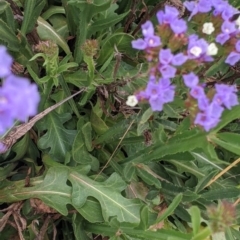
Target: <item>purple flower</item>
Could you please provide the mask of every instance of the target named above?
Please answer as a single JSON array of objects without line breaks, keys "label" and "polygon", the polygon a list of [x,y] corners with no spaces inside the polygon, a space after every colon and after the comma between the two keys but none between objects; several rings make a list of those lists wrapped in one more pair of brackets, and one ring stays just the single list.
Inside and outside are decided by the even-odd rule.
[{"label": "purple flower", "polygon": [[165,12],[161,11],[158,12],[157,15],[156,14],[159,24],[169,24],[173,21],[178,18],[179,12],[175,7],[172,7],[167,5],[166,7],[165,5]]},{"label": "purple flower", "polygon": [[222,45],[228,40],[230,39],[230,35],[229,34],[221,33],[219,34],[218,34],[216,38],[216,42],[220,43]]},{"label": "purple flower", "polygon": [[191,73],[183,75],[184,82],[187,87],[192,88],[196,86],[197,86],[197,85],[199,81],[197,74],[196,76],[192,71]]},{"label": "purple flower", "polygon": [[40,98],[37,88],[36,84],[30,84],[29,80],[21,77],[16,76],[11,74],[4,81],[2,87],[0,87],[0,134],[2,134],[9,128],[13,126],[15,120],[26,121],[28,117],[37,114],[37,108]]},{"label": "purple flower", "polygon": [[14,103],[12,107],[13,107],[15,118],[21,121],[26,121],[29,116],[34,116],[37,112],[37,107],[40,100],[40,98],[37,87],[35,84],[31,84],[28,79],[20,77],[13,75],[9,75],[5,80],[3,86],[5,90],[9,91],[14,99]]},{"label": "purple flower", "polygon": [[182,19],[178,19],[179,13],[179,11],[174,7],[169,6],[165,6],[165,11],[160,11],[157,13],[157,17],[159,24],[169,24],[172,30],[175,34],[180,34],[186,32],[187,28],[187,26],[186,22]]},{"label": "purple flower", "polygon": [[173,57],[171,63],[172,61],[172,64],[176,66],[180,66],[186,62],[188,58],[188,57],[183,54],[183,53],[179,53],[177,54]]},{"label": "purple flower", "polygon": [[170,64],[173,58],[173,54],[172,54],[170,49],[161,49],[161,51],[159,53],[159,57],[160,63],[166,65],[166,64]]},{"label": "purple flower", "polygon": [[159,69],[161,73],[164,78],[171,78],[175,77],[176,72],[177,70],[176,68],[171,66],[172,65],[163,65],[159,67]]},{"label": "purple flower", "polygon": [[142,33],[144,37],[144,39],[139,38],[141,39],[134,40],[130,43],[132,43],[132,47],[139,50],[143,50],[148,48],[160,46],[161,44],[161,40],[159,36],[154,35],[154,29],[153,25],[150,21],[146,21],[141,27],[142,27]]},{"label": "purple flower", "polygon": [[205,97],[205,93],[203,87],[202,87],[198,85],[194,86],[193,86],[190,91],[190,95],[194,98],[197,99],[201,99],[199,98]]},{"label": "purple flower", "polygon": [[181,65],[187,60],[187,56],[185,56],[181,53],[174,55],[172,54],[170,49],[161,49],[161,51],[159,53],[159,61],[160,63],[158,68],[164,78],[172,78],[175,76],[176,72],[177,71],[175,67],[171,66],[172,65],[180,66]]},{"label": "purple flower", "polygon": [[0,46],[0,78],[3,78],[9,75],[10,73],[11,75],[11,66],[13,62],[13,60],[11,56],[7,53],[7,48],[4,46]]},{"label": "purple flower", "polygon": [[225,20],[229,20],[234,14],[238,13],[237,9],[228,4],[229,5],[225,4],[225,7],[222,12],[222,18]]},{"label": "purple flower", "polygon": [[236,32],[236,28],[235,23],[227,21],[224,21],[221,27],[222,33],[218,34],[218,36],[216,38],[216,42],[220,43],[222,45],[228,40],[230,39],[230,36]]},{"label": "purple flower", "polygon": [[240,59],[240,53],[235,52],[231,52],[228,56],[225,61],[225,63],[227,63],[232,66],[236,64]]},{"label": "purple flower", "polygon": [[195,15],[199,12],[202,13],[206,13],[210,11],[211,11],[212,7],[211,1],[207,0],[199,0],[198,2],[192,1],[186,1],[185,0],[184,5],[191,13],[191,14],[189,18],[189,20]]},{"label": "purple flower", "polygon": [[202,126],[205,130],[206,131],[208,131],[213,128],[219,123],[220,119],[220,117],[224,109],[224,108],[214,102],[212,102],[212,103],[208,105],[206,109],[202,112],[199,112],[196,117],[194,123]]},{"label": "purple flower", "polygon": [[161,45],[161,41],[159,37],[157,36],[152,36],[150,37],[145,37],[145,39],[140,39],[134,40],[130,43],[132,43],[132,47],[139,50],[143,50],[148,48],[151,47],[156,47]]},{"label": "purple flower", "polygon": [[207,55],[208,45],[208,43],[203,39],[198,39],[198,37],[194,34],[189,36],[188,53],[188,57],[191,59],[197,59],[200,61],[207,61],[205,62],[213,61],[213,58]]},{"label": "purple flower", "polygon": [[154,36],[152,35],[154,35],[154,29],[153,25],[151,21],[146,21],[143,25],[142,23],[141,29],[142,27],[142,33],[144,37]]},{"label": "purple flower", "polygon": [[136,95],[137,99],[140,100],[144,99],[148,100],[153,111],[161,111],[163,107],[164,104],[169,102],[173,101],[174,97],[174,91],[175,87],[171,85],[171,83],[169,79],[163,79],[165,78],[159,79],[159,82],[154,82],[152,78],[148,83],[147,87],[146,87],[145,91],[142,91]]},{"label": "purple flower", "polygon": [[9,89],[1,87],[0,90],[0,135],[5,133],[5,132],[8,128],[12,127],[14,123],[15,113],[15,102],[14,95],[12,95],[12,93],[7,90]]},{"label": "purple flower", "polygon": [[170,24],[170,26],[174,33],[177,34],[185,33],[187,30],[187,26],[186,22],[182,19],[177,19],[173,20]]},{"label": "purple flower", "polygon": [[209,100],[206,95],[202,95],[202,96],[198,98],[198,108],[203,111],[207,109],[205,108],[207,108],[209,104]]},{"label": "purple flower", "polygon": [[224,105],[226,108],[231,109],[232,106],[238,105],[238,99],[236,94],[237,90],[235,86],[230,86],[223,84],[215,84],[216,93],[213,99],[213,101],[219,104],[220,105]]},{"label": "purple flower", "polygon": [[240,52],[240,40],[238,41],[237,42],[235,45],[236,50],[239,52]]},{"label": "purple flower", "polygon": [[212,0],[212,5],[214,9],[213,14],[215,16],[216,16],[222,13],[225,9],[229,7],[229,3],[223,0]]}]

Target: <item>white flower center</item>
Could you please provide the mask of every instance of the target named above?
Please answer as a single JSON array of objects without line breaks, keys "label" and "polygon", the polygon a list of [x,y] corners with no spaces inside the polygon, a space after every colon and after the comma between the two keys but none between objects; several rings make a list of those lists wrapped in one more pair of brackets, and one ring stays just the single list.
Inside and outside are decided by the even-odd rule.
[{"label": "white flower center", "polygon": [[203,24],[203,27],[202,32],[209,35],[214,32],[215,28],[214,29],[213,23],[209,22],[207,22]]},{"label": "white flower center", "polygon": [[240,15],[235,22],[238,28],[240,29]]},{"label": "white flower center", "polygon": [[149,40],[149,44],[150,46],[154,44],[154,41],[151,37]]},{"label": "white flower center", "polygon": [[210,43],[207,49],[207,55],[212,56],[217,54],[218,53],[218,49],[215,43],[211,43],[211,45]]},{"label": "white flower center", "polygon": [[202,51],[202,49],[200,47],[196,46],[195,46],[190,49],[190,53],[194,55],[195,57],[199,57],[201,55]]},{"label": "white flower center", "polygon": [[126,106],[127,105],[131,107],[133,107],[137,105],[138,103],[138,101],[136,97],[137,96],[131,95],[129,96],[128,97],[128,98],[126,102]]}]

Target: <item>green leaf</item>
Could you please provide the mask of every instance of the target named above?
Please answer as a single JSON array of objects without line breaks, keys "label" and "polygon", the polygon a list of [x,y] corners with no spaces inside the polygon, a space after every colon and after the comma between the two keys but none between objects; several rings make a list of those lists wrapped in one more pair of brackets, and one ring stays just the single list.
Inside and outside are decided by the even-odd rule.
[{"label": "green leaf", "polygon": [[240,197],[240,189],[235,187],[227,187],[225,188],[210,190],[202,194],[201,197],[206,199],[208,200],[212,200],[234,198]]},{"label": "green leaf", "polygon": [[42,41],[43,40],[51,40],[55,42],[58,45],[64,50],[66,54],[70,54],[71,52],[68,45],[64,39],[56,32],[48,22],[43,19],[44,18],[39,17],[37,21],[38,24],[37,31]]},{"label": "green leaf", "polygon": [[210,136],[210,140],[215,143],[224,148],[240,156],[240,134],[234,133],[229,133],[225,132],[227,133],[218,133],[216,136],[212,135]]},{"label": "green leaf", "polygon": [[149,167],[143,164],[138,164],[135,166],[137,171],[136,172],[139,177],[146,183],[151,186],[155,186],[158,189],[162,188],[161,187],[161,182],[156,177]]},{"label": "green leaf", "polygon": [[208,174],[207,174],[200,180],[195,188],[195,192],[198,193],[202,191],[210,180],[216,175],[218,171],[217,170],[213,170],[215,171],[212,171]]},{"label": "green leaf", "polygon": [[12,31],[16,31],[15,21],[13,13],[11,8],[9,2],[5,1],[0,1],[0,11],[1,19],[5,22],[6,22],[8,26],[9,26],[11,30],[12,28]]},{"label": "green leaf", "polygon": [[83,217],[78,214],[73,214],[72,220],[72,224],[74,232],[75,240],[91,240],[87,235],[87,234],[84,230],[84,221]]},{"label": "green leaf", "polygon": [[131,42],[134,38],[130,35],[125,33],[113,33],[115,34],[111,34],[110,37],[107,38],[101,48],[100,55],[97,61],[97,65],[103,65],[108,59],[112,54],[115,51],[114,46],[116,46],[116,47],[120,53],[127,54],[134,52],[134,51],[131,46]]},{"label": "green leaf", "polygon": [[218,124],[216,128],[213,129],[210,133],[210,134],[212,133],[216,133],[225,126],[229,123],[236,119],[240,117],[240,105],[238,105],[234,107],[230,110],[225,110],[221,118],[221,120],[219,124]]},{"label": "green leaf", "polygon": [[50,6],[41,16],[44,20],[48,20],[52,15],[59,14],[63,14],[64,16],[65,12],[65,9],[63,7],[57,6]]},{"label": "green leaf", "polygon": [[25,0],[24,3],[24,15],[22,24],[21,28],[21,32],[24,34],[31,32],[35,25],[38,17],[40,16],[41,12],[45,5],[46,1],[44,0],[34,0],[36,1],[29,0]]},{"label": "green leaf", "polygon": [[[44,180],[38,179],[36,186],[32,187],[22,187],[25,185],[25,181],[22,181],[22,185],[17,182],[12,184],[10,189],[9,187],[4,189],[0,190],[0,202],[14,202],[31,198],[36,198],[40,199],[47,205],[55,209],[64,216],[68,215],[68,210],[66,205],[71,203],[71,188],[66,184],[68,176],[68,170],[61,167],[55,167],[48,170]],[[33,184],[33,182],[30,183]]]},{"label": "green leaf", "polygon": [[0,41],[5,43],[4,44],[8,47],[8,49],[13,51],[18,52],[20,48],[20,43],[16,35],[13,31],[14,30],[10,29],[8,25],[1,19],[0,20]]},{"label": "green leaf", "polygon": [[85,145],[88,151],[92,151],[93,150],[92,139],[92,130],[91,123],[90,122],[86,123],[83,127],[82,125],[82,132],[84,137]]},{"label": "green leaf", "polygon": [[[84,135],[82,131],[80,130],[79,130],[74,140],[72,148],[72,155],[74,160],[77,164],[90,165],[94,171],[98,171],[99,165],[99,163],[97,159],[89,153],[85,144]],[[83,124],[83,122],[81,118],[78,122],[78,127],[79,125],[81,129],[82,128],[81,124]],[[87,134],[86,132],[85,134]],[[87,125],[88,127],[88,124]]]},{"label": "green leaf", "polygon": [[222,74],[223,72],[224,74],[224,71],[222,72],[223,68],[224,70],[230,68],[229,67],[225,62],[225,57],[223,57],[219,59],[218,62],[214,63],[216,64],[211,65],[211,67],[206,71],[205,76],[209,77],[214,75],[221,69]]},{"label": "green leaf", "polygon": [[95,199],[91,197],[88,197],[84,205],[80,208],[78,208],[78,212],[89,222],[93,223],[100,222],[104,222],[103,215],[102,216],[102,211],[100,203]]},{"label": "green leaf", "polygon": [[182,193],[179,193],[172,201],[170,205],[167,208],[162,214],[161,216],[157,218],[156,223],[158,223],[162,221],[174,213],[174,211],[181,202],[183,196]]},{"label": "green leaf", "polygon": [[129,164],[126,164],[123,170],[123,174],[124,178],[127,182],[130,182],[132,179],[135,173],[136,168],[134,167],[132,163],[127,163]]},{"label": "green leaf", "polygon": [[195,235],[199,232],[201,221],[201,217],[199,208],[196,206],[192,206],[189,211],[189,212],[191,216],[192,224],[193,234]]},{"label": "green leaf", "polygon": [[84,176],[76,172],[71,172],[69,178],[71,182],[73,187],[72,198],[72,203],[74,207],[78,210],[86,203],[87,197],[91,196],[98,200],[101,205],[102,209],[102,214],[105,221],[109,221],[110,217],[116,216],[119,222],[123,222],[140,223],[140,205],[138,200],[132,200],[124,198],[121,193],[126,187],[125,183],[116,173],[112,174],[110,178],[104,182],[97,182],[92,180],[86,176]]},{"label": "green leaf", "polygon": [[141,151],[140,151],[133,156],[127,158],[123,161],[124,163],[128,162],[132,162],[137,163],[145,162],[145,163],[150,161],[157,160],[167,155],[171,155],[176,153],[181,152],[191,151],[197,148],[203,147],[206,142],[206,140],[205,133],[198,132],[195,130],[192,131],[184,132],[184,134],[180,134],[170,139],[171,140],[163,145],[154,144],[156,145],[148,147],[147,147]]},{"label": "green leaf", "polygon": [[111,27],[122,20],[123,18],[129,14],[129,12],[125,12],[125,13],[115,16],[116,15],[110,16],[104,19],[100,19],[96,21],[92,24],[90,26],[88,30],[89,34],[93,34],[97,32],[97,31],[101,31],[107,28]]},{"label": "green leaf", "polygon": [[49,154],[56,160],[62,162],[64,162],[66,153],[71,150],[73,141],[76,134],[76,130],[69,130],[64,127],[63,124],[71,118],[71,115],[67,113],[59,115],[56,111],[54,111],[50,113],[40,122],[39,126],[41,130],[47,130],[47,132],[39,139],[38,143],[38,147],[41,149],[46,150],[50,148]]}]

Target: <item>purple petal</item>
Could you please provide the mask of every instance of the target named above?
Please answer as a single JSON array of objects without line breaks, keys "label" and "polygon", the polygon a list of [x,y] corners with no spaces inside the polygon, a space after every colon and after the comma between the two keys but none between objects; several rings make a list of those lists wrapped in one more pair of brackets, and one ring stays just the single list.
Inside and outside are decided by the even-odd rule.
[{"label": "purple petal", "polygon": [[179,34],[184,33],[187,31],[187,26],[186,22],[182,19],[175,19],[175,20],[171,22],[170,27],[171,25],[171,28],[175,34]]},{"label": "purple petal", "polygon": [[12,57],[8,54],[7,49],[5,46],[0,46],[0,78],[4,78],[11,74],[11,66],[13,62],[13,61]]},{"label": "purple petal", "polygon": [[216,38],[216,42],[220,43],[222,45],[228,40],[230,39],[230,35],[225,33],[222,33],[218,34]]},{"label": "purple petal", "polygon": [[183,54],[183,53],[179,53],[175,55],[172,60],[172,64],[176,66],[180,66],[186,62],[188,58],[188,57]]},{"label": "purple petal", "polygon": [[228,56],[225,61],[225,63],[227,63],[232,66],[236,64],[240,59],[240,54],[235,52],[231,52]]},{"label": "purple petal", "polygon": [[154,35],[154,29],[153,25],[151,21],[148,21],[144,23],[144,25],[143,23],[141,27],[142,29],[142,33],[144,37],[149,37]]},{"label": "purple petal", "polygon": [[192,71],[191,73],[183,75],[184,82],[187,87],[191,88],[197,86],[197,85],[199,81],[197,74],[196,76]]},{"label": "purple petal", "polygon": [[140,50],[143,50],[147,48],[147,43],[142,39],[136,39],[138,40],[133,40],[131,43],[133,48]]},{"label": "purple petal", "polygon": [[173,56],[173,54],[172,54],[170,49],[161,49],[161,51],[159,53],[159,59],[161,64],[165,64],[166,65],[170,63],[171,63]]},{"label": "purple petal", "polygon": [[163,78],[171,78],[175,77],[176,71],[177,71],[176,68],[172,67],[174,66],[166,65],[164,65],[160,67],[160,71],[162,75]]}]

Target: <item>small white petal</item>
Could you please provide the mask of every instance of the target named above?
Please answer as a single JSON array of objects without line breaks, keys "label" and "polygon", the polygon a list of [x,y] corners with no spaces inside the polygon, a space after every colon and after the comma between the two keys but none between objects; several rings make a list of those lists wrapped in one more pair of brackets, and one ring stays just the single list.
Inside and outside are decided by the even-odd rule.
[{"label": "small white petal", "polygon": [[199,57],[201,54],[202,53],[202,49],[199,47],[195,46],[190,49],[190,53],[194,55],[195,57]]},{"label": "small white petal", "polygon": [[215,28],[214,29],[213,23],[209,22],[205,23],[204,22],[202,32],[209,35],[214,32]]},{"label": "small white petal", "polygon": [[131,107],[133,107],[137,105],[138,104],[138,100],[137,100],[136,96],[132,95],[130,96],[128,96],[128,98],[126,102],[126,106],[127,105]]},{"label": "small white petal", "polygon": [[211,43],[211,45],[210,43],[207,49],[207,55],[212,56],[216,55],[218,53],[218,49],[215,43]]},{"label": "small white petal", "polygon": [[239,29],[240,29],[240,15],[235,22]]}]

